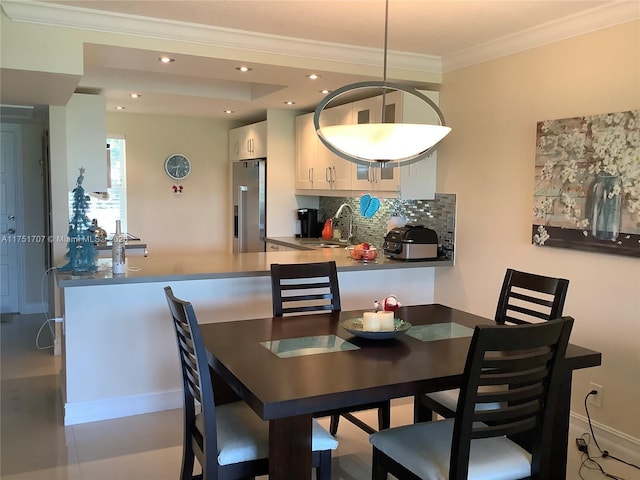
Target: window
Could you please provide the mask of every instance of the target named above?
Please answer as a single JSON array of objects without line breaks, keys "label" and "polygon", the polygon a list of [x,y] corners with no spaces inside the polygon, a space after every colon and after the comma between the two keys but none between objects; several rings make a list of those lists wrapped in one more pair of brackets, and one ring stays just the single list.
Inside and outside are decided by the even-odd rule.
[{"label": "window", "polygon": [[[110,165],[110,178],[107,192],[87,192],[90,196],[90,201],[86,214],[90,220],[96,219],[99,226],[105,230],[110,237],[115,231],[116,220],[121,220],[122,231],[127,233],[126,184],[126,147],[124,135],[109,135],[107,139],[107,153]],[[70,192],[69,201],[71,206],[73,202],[73,193]]]}]

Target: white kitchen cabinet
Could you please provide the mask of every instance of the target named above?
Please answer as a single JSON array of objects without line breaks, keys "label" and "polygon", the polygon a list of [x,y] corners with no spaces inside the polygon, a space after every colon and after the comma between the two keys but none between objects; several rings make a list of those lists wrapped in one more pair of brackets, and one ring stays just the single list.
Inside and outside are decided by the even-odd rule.
[{"label": "white kitchen cabinet", "polygon": [[82,186],[86,192],[106,192],[108,185],[108,160],[106,146],[106,101],[103,95],[73,94],[65,108],[68,190],[74,189],[80,172],[80,168],[84,168],[84,178]]},{"label": "white kitchen cabinet", "polygon": [[[322,195],[333,195],[334,191],[346,193],[355,191],[384,193],[386,197],[400,195],[405,198],[420,199],[433,198],[435,193],[437,152],[419,162],[403,167],[362,166],[347,161],[335,155],[321,143],[317,137],[313,124],[313,113],[309,113],[296,118],[296,190],[307,190],[309,194]],[[385,122],[428,123],[439,123],[437,116],[429,106],[416,96],[402,91],[394,91],[387,94],[385,100]],[[325,109],[321,116],[321,124],[336,124],[382,122],[382,95],[336,107]],[[438,92],[423,92],[437,104],[438,100]]]},{"label": "white kitchen cabinet", "polygon": [[[323,176],[322,180],[323,188],[334,190],[347,190],[351,189],[352,177],[351,169],[352,163],[340,157],[327,148],[319,139],[318,141],[318,173]],[[321,115],[321,126],[338,125],[352,123],[352,104],[346,104],[324,110]],[[314,129],[314,135],[317,137]]]},{"label": "white kitchen cabinet", "polygon": [[[351,164],[333,153],[321,143],[317,136],[313,122],[314,112],[296,117],[296,189],[303,190],[349,190],[351,186]],[[324,110],[321,115],[320,122],[322,126],[339,124],[352,121],[351,104],[345,105]]]},{"label": "white kitchen cabinet", "polygon": [[229,131],[229,160],[233,161],[260,158],[265,158],[267,155],[267,122],[263,121],[257,123],[233,129]]},{"label": "white kitchen cabinet", "polygon": [[[393,192],[397,192],[399,187],[399,168],[386,167],[382,165],[367,166],[355,164],[351,164],[352,186],[353,190],[363,190]],[[353,115],[354,123],[360,124],[375,123],[382,123],[382,95],[358,101],[353,103]],[[386,95],[385,102],[385,114],[384,123],[394,123],[402,120],[403,92],[395,91]]]},{"label": "white kitchen cabinet", "polygon": [[[314,112],[296,117],[295,124],[296,134],[295,138],[296,146],[296,175],[295,188],[301,190],[309,190],[314,188],[314,180],[317,174],[315,170],[317,168],[318,150],[320,142],[316,135],[313,123]],[[316,188],[322,188],[318,186]]]},{"label": "white kitchen cabinet", "polygon": [[[427,158],[415,163],[400,168],[400,194],[403,198],[418,199],[431,199],[435,197],[436,187],[437,150]],[[435,112],[421,100],[414,95],[403,93],[403,121],[409,123],[426,123],[439,124],[439,120]],[[422,93],[437,104],[439,100],[439,93],[431,91],[422,91]]]}]

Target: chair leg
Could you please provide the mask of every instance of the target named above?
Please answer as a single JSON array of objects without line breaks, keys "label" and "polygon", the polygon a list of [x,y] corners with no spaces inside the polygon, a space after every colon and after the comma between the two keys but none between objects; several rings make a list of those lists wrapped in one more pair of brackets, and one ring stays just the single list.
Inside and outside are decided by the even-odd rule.
[{"label": "chair leg", "polygon": [[385,406],[378,409],[378,421],[379,431],[390,428],[390,400],[385,405]]},{"label": "chair leg", "polygon": [[337,433],[340,415],[332,415],[330,421],[330,428],[329,430],[331,435],[335,436]]},{"label": "chair leg", "polygon": [[320,451],[320,459],[318,467],[316,469],[316,480],[331,480],[331,450]]},{"label": "chair leg", "polygon": [[424,422],[433,421],[433,411],[429,407],[425,406],[421,399],[421,395],[416,395],[414,398],[414,423],[419,423]]},{"label": "chair leg", "polygon": [[377,448],[373,447],[372,460],[372,473],[371,480],[387,480],[388,476],[381,462],[381,453]]},{"label": "chair leg", "polygon": [[186,440],[183,449],[183,456],[181,469],[180,476],[180,480],[193,480],[194,459],[194,453],[188,440]]}]

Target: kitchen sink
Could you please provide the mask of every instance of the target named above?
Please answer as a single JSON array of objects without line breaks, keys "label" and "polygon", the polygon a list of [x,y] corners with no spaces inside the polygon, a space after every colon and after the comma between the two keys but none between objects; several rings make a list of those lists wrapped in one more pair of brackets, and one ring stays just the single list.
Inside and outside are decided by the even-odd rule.
[{"label": "kitchen sink", "polygon": [[341,248],[344,246],[340,244],[328,243],[320,242],[322,243],[305,243],[307,246],[315,248]]}]

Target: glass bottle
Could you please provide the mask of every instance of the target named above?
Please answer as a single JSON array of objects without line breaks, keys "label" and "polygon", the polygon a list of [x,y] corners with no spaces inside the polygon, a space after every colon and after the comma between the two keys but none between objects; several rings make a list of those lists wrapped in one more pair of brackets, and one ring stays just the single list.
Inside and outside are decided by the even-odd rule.
[{"label": "glass bottle", "polygon": [[605,172],[599,172],[591,188],[589,202],[588,214],[591,230],[591,234],[595,237],[602,240],[616,240],[619,234],[621,215],[621,198],[619,186],[619,179],[617,175],[612,175]]},{"label": "glass bottle", "polygon": [[112,268],[113,274],[124,274],[126,271],[125,238],[121,230],[121,221],[116,219],[116,231],[112,240]]}]

